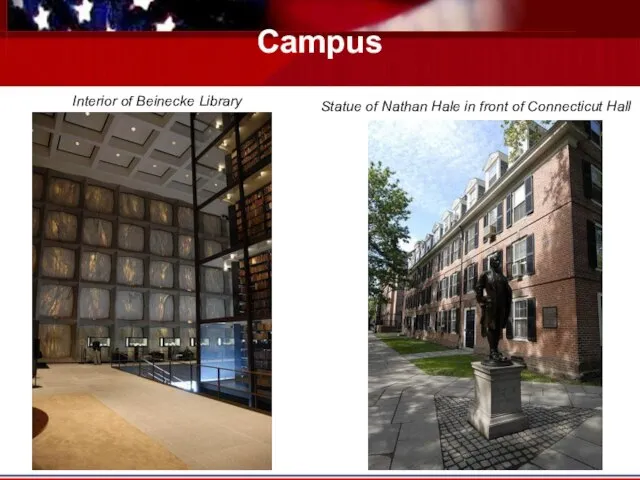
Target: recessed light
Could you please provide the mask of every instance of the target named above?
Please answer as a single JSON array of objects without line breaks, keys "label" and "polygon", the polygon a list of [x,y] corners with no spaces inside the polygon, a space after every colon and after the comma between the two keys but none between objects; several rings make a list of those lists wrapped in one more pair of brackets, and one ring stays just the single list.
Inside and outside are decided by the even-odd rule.
[{"label": "recessed light", "polygon": [[116,153],[116,157],[120,157],[120,153]]},{"label": "recessed light", "polygon": [[75,143],[76,146],[79,146],[80,144],[79,140],[78,142],[77,140]]},{"label": "recessed light", "polygon": [[261,171],[260,174],[261,177],[266,175],[267,172],[265,171]]},{"label": "recessed light", "polygon": [[172,141],[172,145],[175,145],[176,143],[176,141]]},{"label": "recessed light", "polygon": [[90,112],[86,112],[85,114],[86,116],[90,116]]},{"label": "recessed light", "polygon": [[230,194],[227,194],[227,199],[231,199],[232,194],[228,193]]},{"label": "recessed light", "polygon": [[217,183],[213,185],[216,187],[219,185]]},{"label": "recessed light", "polygon": [[220,171],[220,172],[224,170],[224,166],[223,164],[219,164],[218,170]]},{"label": "recessed light", "polygon": [[134,126],[135,127],[131,127],[131,131],[134,132],[136,131],[136,127]]},{"label": "recessed light", "polygon": [[221,121],[217,121],[216,124],[216,129],[220,129],[222,127],[222,123]]},{"label": "recessed light", "polygon": [[235,254],[231,253],[233,254],[230,254],[230,258],[233,259],[235,259]]},{"label": "recessed light", "polygon": [[157,164],[153,164],[153,168],[157,168]]},{"label": "recessed light", "polygon": [[185,177],[188,178],[189,176],[189,174],[185,174]]}]

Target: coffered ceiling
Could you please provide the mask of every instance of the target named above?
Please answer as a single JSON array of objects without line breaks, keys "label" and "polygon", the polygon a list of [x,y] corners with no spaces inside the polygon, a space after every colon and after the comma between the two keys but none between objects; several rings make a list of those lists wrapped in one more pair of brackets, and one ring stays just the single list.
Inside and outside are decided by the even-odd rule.
[{"label": "coffered ceiling", "polygon": [[[84,176],[103,182],[118,184],[126,187],[192,203],[192,183],[189,113],[123,113],[76,112],[72,113],[34,113],[32,129],[33,165],[57,170],[68,174]],[[225,174],[223,168],[226,151],[212,147],[197,167],[197,182],[199,202],[225,187]],[[223,127],[222,114],[208,112],[197,114],[195,125],[196,152],[200,152],[220,134]]]}]

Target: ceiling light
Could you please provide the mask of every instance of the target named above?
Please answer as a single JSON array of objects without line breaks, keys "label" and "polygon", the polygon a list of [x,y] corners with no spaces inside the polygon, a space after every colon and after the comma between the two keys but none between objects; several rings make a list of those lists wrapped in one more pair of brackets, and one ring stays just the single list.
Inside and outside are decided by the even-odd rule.
[{"label": "ceiling light", "polygon": [[189,176],[189,174],[185,174],[185,177],[188,178]]},{"label": "ceiling light", "polygon": [[175,145],[176,143],[176,141],[172,141],[172,145]]},{"label": "ceiling light", "polygon": [[266,242],[267,244],[271,244],[271,240],[267,240]]},{"label": "ceiling light", "polygon": [[267,172],[265,171],[261,171],[260,174],[261,177],[266,175]]},{"label": "ceiling light", "polygon": [[257,117],[255,116],[259,115],[259,112],[256,112],[252,114],[252,117]]},{"label": "ceiling light", "polygon": [[116,153],[116,157],[120,157],[120,153]]},{"label": "ceiling light", "polygon": [[217,183],[213,185],[216,187],[219,185]]},{"label": "ceiling light", "polygon": [[228,140],[226,138],[223,142],[223,146],[225,146],[225,148],[228,144]]},{"label": "ceiling light", "polygon": [[77,140],[75,143],[76,146],[79,146],[80,144],[79,140],[78,142]]},{"label": "ceiling light", "polygon": [[222,126],[222,121],[218,120],[217,122],[216,120],[216,129],[220,129]]},{"label": "ceiling light", "polygon": [[157,168],[157,164],[153,164],[153,168]]},{"label": "ceiling light", "polygon": [[85,113],[86,116],[90,116],[90,113],[88,112]]},{"label": "ceiling light", "polygon": [[131,131],[134,132],[136,131],[136,127],[134,126],[135,127],[131,127]]},{"label": "ceiling light", "polygon": [[230,194],[227,194],[227,199],[231,199],[232,195],[233,194],[228,193]]},{"label": "ceiling light", "polygon": [[220,171],[220,172],[224,170],[224,166],[223,164],[219,164],[218,170]]},{"label": "ceiling light", "polygon": [[235,255],[236,256],[233,252],[231,255],[230,253],[230,258],[233,259],[235,259]]}]

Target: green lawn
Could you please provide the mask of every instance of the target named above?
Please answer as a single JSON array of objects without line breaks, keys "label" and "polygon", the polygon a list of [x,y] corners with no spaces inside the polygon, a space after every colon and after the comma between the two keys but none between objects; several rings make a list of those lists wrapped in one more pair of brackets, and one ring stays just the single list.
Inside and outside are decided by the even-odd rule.
[{"label": "green lawn", "polygon": [[[420,359],[413,362],[419,368],[429,375],[434,375],[460,377],[473,377],[473,371],[470,362],[484,359],[486,357],[474,355],[452,355],[441,357]],[[522,380],[527,381],[547,383],[557,382],[557,380],[526,370],[522,371]]]},{"label": "green lawn", "polygon": [[378,338],[399,353],[403,355],[407,354],[431,352],[449,350],[449,349],[441,345],[429,342],[401,336],[390,336],[383,334],[381,335],[377,335]]}]

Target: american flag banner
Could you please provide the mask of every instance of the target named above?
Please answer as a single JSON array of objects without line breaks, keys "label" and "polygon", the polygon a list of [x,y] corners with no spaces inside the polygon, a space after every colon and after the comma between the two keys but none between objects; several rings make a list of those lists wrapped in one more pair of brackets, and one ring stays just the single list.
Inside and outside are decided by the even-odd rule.
[{"label": "american flag banner", "polygon": [[67,31],[167,31],[178,30],[201,31],[225,31],[258,30],[268,27],[291,31],[345,31],[349,30],[442,31],[498,31],[506,28],[518,3],[501,0],[9,0],[8,18],[9,30],[33,31],[40,30]]}]

